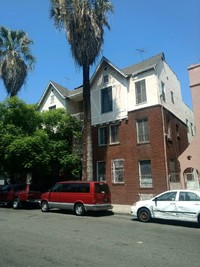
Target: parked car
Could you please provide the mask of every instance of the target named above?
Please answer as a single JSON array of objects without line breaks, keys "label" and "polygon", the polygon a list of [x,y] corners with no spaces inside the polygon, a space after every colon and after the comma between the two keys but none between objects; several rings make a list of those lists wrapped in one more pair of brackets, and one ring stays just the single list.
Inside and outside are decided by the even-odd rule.
[{"label": "parked car", "polygon": [[50,209],[54,208],[72,210],[75,214],[79,216],[83,215],[86,211],[102,211],[112,209],[111,200],[111,195],[109,187],[106,183],[102,182],[87,181],[65,181],[63,182],[59,182],[54,185],[47,193],[42,194],[40,203],[42,212],[46,212]]},{"label": "parked car", "polygon": [[170,190],[172,191],[167,191],[160,194],[149,200],[139,201],[135,203],[131,206],[131,214],[138,219],[143,222],[147,222],[154,218],[173,220],[176,220],[200,223],[200,191],[186,190]]},{"label": "parked car", "polygon": [[26,184],[28,185],[14,184],[10,184],[8,185],[4,185],[0,190],[0,204],[11,206],[15,209],[22,207],[24,203],[38,203],[39,205],[39,201],[41,196],[44,191],[41,186],[35,185],[30,184],[32,185]]}]

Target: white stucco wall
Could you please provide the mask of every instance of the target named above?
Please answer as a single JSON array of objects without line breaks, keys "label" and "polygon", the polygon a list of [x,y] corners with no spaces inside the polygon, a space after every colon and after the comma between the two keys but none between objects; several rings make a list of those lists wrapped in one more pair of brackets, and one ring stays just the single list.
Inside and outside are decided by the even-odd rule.
[{"label": "white stucco wall", "polygon": [[[57,107],[55,108],[67,108],[67,102],[66,98],[62,97],[57,91],[58,90],[53,89],[53,87],[47,90],[42,102],[40,106],[39,111],[45,111],[49,110],[50,107],[55,106]],[[54,101],[55,102],[51,103],[51,96],[54,95]]]},{"label": "white stucco wall", "polygon": [[[127,106],[127,88],[128,86],[127,79],[117,72],[107,64],[105,64],[105,65],[101,67],[100,71],[98,72],[94,82],[91,87],[91,102],[92,124],[94,125],[117,120],[122,119],[127,117],[127,111],[128,113]],[[101,89],[109,87],[110,86],[112,86],[113,106],[113,111],[107,113],[101,114]],[[108,74],[109,76],[109,81],[106,83],[103,82],[103,77]],[[107,68],[106,70],[103,68]]]},{"label": "white stucco wall", "polygon": [[[187,118],[189,124],[194,122],[193,111],[183,102],[181,92],[180,83],[175,74],[165,62],[160,61],[155,68],[131,77],[125,77],[114,68],[106,63],[102,64],[96,75],[91,88],[91,100],[92,122],[93,125],[104,123],[127,118],[128,112],[139,109],[159,104],[164,106],[185,123]],[[101,114],[101,89],[109,87],[112,86],[113,106],[113,111],[108,113]],[[145,78],[147,101],[140,104],[136,104],[135,83]],[[165,102],[160,98],[161,92],[161,80],[165,85],[165,92],[166,100]],[[103,83],[103,77],[107,74],[109,75],[109,79],[108,83]],[[174,98],[174,103],[172,102],[171,95],[172,90]],[[192,137],[189,132],[189,139],[192,139]]]}]

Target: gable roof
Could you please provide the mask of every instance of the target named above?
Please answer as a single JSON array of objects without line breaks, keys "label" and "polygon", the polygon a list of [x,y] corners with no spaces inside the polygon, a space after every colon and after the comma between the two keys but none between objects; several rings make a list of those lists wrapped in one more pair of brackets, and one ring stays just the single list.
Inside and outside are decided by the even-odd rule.
[{"label": "gable roof", "polygon": [[69,90],[66,88],[56,83],[57,82],[50,81],[49,85],[50,83],[58,92],[63,98],[68,97],[69,93]]},{"label": "gable roof", "polygon": [[132,75],[137,75],[135,74],[141,73],[148,70],[153,68],[156,67],[156,66],[160,60],[165,60],[165,58],[164,53],[159,53],[159,54],[152,57],[148,59],[138,63],[122,69],[119,68],[109,61],[106,57],[102,57],[101,61],[100,62],[94,72],[91,78],[91,83],[93,82],[97,73],[102,65],[106,63],[119,73],[124,77],[126,78]]},{"label": "gable roof", "polygon": [[46,95],[47,95],[48,91],[52,89],[52,86],[64,100],[66,98],[72,99],[76,101],[80,101],[82,97],[82,89],[81,87],[71,91],[57,83],[53,81],[50,81],[43,94],[38,103],[38,106],[40,106],[44,100]]},{"label": "gable roof", "polygon": [[127,75],[132,75],[140,73],[153,68],[156,67],[156,66],[160,60],[165,60],[164,52],[154,56],[148,59],[141,62],[125,68],[121,70]]}]

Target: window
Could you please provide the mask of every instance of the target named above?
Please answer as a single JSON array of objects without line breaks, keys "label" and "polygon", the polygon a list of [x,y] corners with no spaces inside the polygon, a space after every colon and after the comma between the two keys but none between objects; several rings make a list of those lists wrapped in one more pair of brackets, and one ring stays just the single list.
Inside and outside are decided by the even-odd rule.
[{"label": "window", "polygon": [[119,142],[119,138],[118,134],[119,130],[119,125],[111,125],[110,128],[110,144],[120,143]]},{"label": "window", "polygon": [[139,162],[139,166],[140,180],[140,186],[143,187],[152,187],[152,183],[151,166],[151,161],[149,160],[143,160]]},{"label": "window", "polygon": [[115,159],[117,160],[112,160],[111,164],[112,164],[111,168],[112,174],[112,182],[115,183],[123,183],[124,181],[124,159]]},{"label": "window", "polygon": [[62,186],[62,190],[60,191],[64,192],[77,193],[89,193],[90,191],[90,184],[88,183],[63,183]]},{"label": "window", "polygon": [[97,181],[106,181],[106,163],[103,161],[99,162],[97,162]]},{"label": "window", "polygon": [[190,127],[192,136],[194,136],[193,123],[190,123]]},{"label": "window", "polygon": [[189,134],[189,123],[187,118],[186,121],[187,131]]},{"label": "window", "polygon": [[53,104],[54,102],[54,95],[51,95],[50,98],[50,103]]},{"label": "window", "polygon": [[108,75],[104,75],[103,77],[103,81],[104,83],[108,83],[109,79],[109,76]]},{"label": "window", "polygon": [[54,106],[49,107],[49,110],[56,109],[56,105],[52,105]]},{"label": "window", "polygon": [[171,90],[171,100],[173,104],[175,103],[174,100],[174,94]]},{"label": "window", "polygon": [[171,140],[172,136],[171,135],[171,122],[169,119],[167,122],[167,139]]},{"label": "window", "polygon": [[148,119],[141,119],[143,120],[138,120],[137,123],[137,139],[138,143],[150,142],[149,141],[149,132],[148,123]]},{"label": "window", "polygon": [[147,101],[146,94],[146,85],[145,80],[141,80],[141,81],[135,83],[136,97],[136,104],[138,104],[143,103]]},{"label": "window", "polygon": [[112,87],[107,87],[109,88],[102,89],[101,92],[101,112],[104,113],[111,112],[113,110],[112,95]]},{"label": "window", "polygon": [[161,84],[161,97],[164,102],[166,102],[165,89],[165,85],[162,81]]},{"label": "window", "polygon": [[108,129],[107,126],[105,127],[100,127],[98,130],[98,142],[100,146],[102,145],[106,145],[107,143],[107,141],[108,137],[107,139],[108,133],[107,134]]},{"label": "window", "polygon": [[175,191],[171,192],[169,192],[165,193],[158,197],[156,197],[157,201],[175,201],[177,192]]}]

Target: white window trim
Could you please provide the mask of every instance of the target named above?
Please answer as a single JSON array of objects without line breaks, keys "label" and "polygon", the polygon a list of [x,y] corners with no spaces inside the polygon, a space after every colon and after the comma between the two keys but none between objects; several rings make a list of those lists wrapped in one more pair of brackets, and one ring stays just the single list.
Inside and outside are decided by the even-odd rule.
[{"label": "white window trim", "polygon": [[[124,165],[125,160],[123,159],[115,159],[111,161],[111,172],[112,182],[115,184],[124,184],[124,168],[125,170]],[[114,164],[118,162],[122,162],[123,164],[122,168],[117,170],[120,171],[121,171],[123,175],[123,181],[118,181],[120,180],[116,179],[117,172],[116,168],[113,167],[115,167]]]},{"label": "white window trim", "polygon": [[[99,127],[98,130],[98,146],[105,146],[109,143],[107,142],[103,144],[101,144],[100,131],[100,129],[104,129],[103,128],[107,129],[107,133],[108,135],[108,130],[107,126],[101,126],[103,127]],[[109,136],[106,136],[106,141],[108,137]]]},{"label": "white window trim", "polygon": [[[148,118],[142,118],[144,119],[140,119],[136,121],[136,124],[137,128],[136,126],[137,130],[137,142],[138,144],[149,143],[150,141],[149,131]],[[148,129],[148,133],[145,133],[144,136],[148,136],[148,140],[140,141],[139,138],[139,123],[145,121],[147,122]]]},{"label": "white window trim", "polygon": [[[112,124],[110,125],[109,126],[109,144],[111,145],[115,144],[119,144],[119,124]],[[111,127],[115,127],[113,126],[118,126],[118,133],[117,138],[118,136],[118,141],[114,142],[112,142],[111,133]]]},{"label": "white window trim", "polygon": [[[136,81],[135,84],[135,97],[136,105],[140,105],[146,103],[147,101],[147,94],[146,85],[146,81],[147,80],[143,79],[139,81]],[[145,98],[144,100],[142,99],[142,101],[140,102],[138,102],[138,97],[137,88],[137,84],[141,83],[144,82],[145,86],[145,88],[144,93],[142,90],[142,98],[144,98]]]},{"label": "white window trim", "polygon": [[146,183],[146,186],[144,182],[143,182],[144,180],[142,179],[144,179],[141,172],[141,167],[140,162],[143,161],[150,161],[151,164],[151,161],[149,160],[143,160],[139,161],[139,176],[140,184],[140,188],[152,188],[153,186],[153,181],[152,174],[150,174],[147,176],[151,178],[146,178],[150,180],[149,181],[151,180],[151,183]]}]

